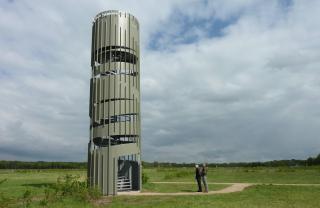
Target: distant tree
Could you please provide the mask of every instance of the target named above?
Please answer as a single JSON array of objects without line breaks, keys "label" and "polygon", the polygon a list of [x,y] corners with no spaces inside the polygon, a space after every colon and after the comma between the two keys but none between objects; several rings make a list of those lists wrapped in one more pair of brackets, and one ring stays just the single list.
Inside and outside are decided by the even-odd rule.
[{"label": "distant tree", "polygon": [[313,164],[313,158],[311,157],[309,157],[306,162],[308,166],[314,165]]},{"label": "distant tree", "polygon": [[318,154],[318,155],[314,160],[314,164],[316,165],[320,165],[320,154]]},{"label": "distant tree", "polygon": [[154,161],[153,164],[154,167],[160,167],[159,162],[158,161]]}]

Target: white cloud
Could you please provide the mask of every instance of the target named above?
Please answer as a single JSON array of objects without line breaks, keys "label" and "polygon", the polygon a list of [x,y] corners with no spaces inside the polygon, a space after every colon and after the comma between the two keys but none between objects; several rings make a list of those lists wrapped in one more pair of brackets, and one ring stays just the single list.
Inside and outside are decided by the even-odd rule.
[{"label": "white cloud", "polygon": [[[139,19],[141,31],[142,64],[141,69],[142,91],[143,159],[149,161],[155,160],[170,161],[237,161],[291,158],[303,158],[320,152],[320,144],[317,138],[320,123],[319,116],[319,56],[320,42],[319,15],[317,9],[320,5],[317,1],[296,1],[284,6],[278,1],[253,1],[249,0],[237,1],[160,1],[96,1],[83,1],[25,1],[1,2],[0,7],[0,143],[0,159],[51,160],[70,160],[81,161],[86,160],[86,149],[89,128],[88,107],[90,67],[91,22],[94,15],[103,10],[116,9],[129,11]],[[184,22],[175,22],[171,19],[176,12],[189,19],[205,21],[236,19],[223,26],[223,35],[218,37],[210,35],[210,25],[180,25]],[[158,41],[155,33],[171,30],[163,33],[163,43],[166,47],[156,50],[150,47],[150,41]],[[177,31],[188,36],[197,37],[186,43],[177,40],[173,45],[170,41]]]}]

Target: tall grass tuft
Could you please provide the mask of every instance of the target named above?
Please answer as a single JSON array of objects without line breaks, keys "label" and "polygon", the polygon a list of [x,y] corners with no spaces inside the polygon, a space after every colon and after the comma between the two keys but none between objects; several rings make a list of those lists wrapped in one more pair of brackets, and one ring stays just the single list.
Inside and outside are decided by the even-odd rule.
[{"label": "tall grass tuft", "polygon": [[[4,195],[4,193],[0,192],[0,208],[4,208],[9,207],[9,204],[11,204],[13,200],[11,199],[13,198],[10,198]],[[6,179],[4,179],[0,181],[0,186],[5,182],[8,180]]]},{"label": "tall grass tuft", "polygon": [[42,198],[39,202],[41,206],[45,207],[49,206],[50,203],[54,203],[60,201],[62,201],[67,198],[72,198],[78,200],[80,200],[86,202],[91,202],[100,198],[101,198],[102,195],[99,189],[95,188],[89,188],[87,185],[86,181],[80,180],[80,177],[74,175],[68,174],[66,175],[58,178],[56,183],[44,189],[44,198]]},{"label": "tall grass tuft", "polygon": [[83,200],[89,201],[93,199],[97,199],[101,197],[102,195],[100,191],[96,188],[88,188],[87,183],[86,181],[81,181],[79,176],[76,176],[68,174],[66,175],[58,178],[57,183],[53,185],[53,188],[55,192],[56,196],[61,197],[65,196],[69,196],[76,197]]},{"label": "tall grass tuft", "polygon": [[24,207],[26,208],[30,207],[32,201],[32,197],[31,192],[30,190],[26,190],[23,195],[22,198],[22,202]]},{"label": "tall grass tuft", "polygon": [[143,170],[142,175],[142,184],[147,184],[149,180],[149,177]]}]

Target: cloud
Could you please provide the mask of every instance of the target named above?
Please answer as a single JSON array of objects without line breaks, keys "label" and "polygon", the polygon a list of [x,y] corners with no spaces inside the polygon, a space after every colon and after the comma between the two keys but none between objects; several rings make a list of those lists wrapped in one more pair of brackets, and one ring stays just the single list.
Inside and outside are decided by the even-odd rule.
[{"label": "cloud", "polygon": [[0,159],[82,161],[86,160],[89,127],[88,106],[90,69],[91,20],[101,10],[116,9],[129,11],[139,19],[141,31],[141,52],[142,130],[143,160],[151,160],[185,162],[196,161],[219,162],[303,158],[320,153],[320,143],[317,138],[319,126],[319,65],[320,34],[317,9],[320,5],[317,1],[268,1],[264,2],[252,0],[228,1],[157,1],[99,1],[93,2],[83,0],[79,1],[9,1],[0,3],[0,118]]}]

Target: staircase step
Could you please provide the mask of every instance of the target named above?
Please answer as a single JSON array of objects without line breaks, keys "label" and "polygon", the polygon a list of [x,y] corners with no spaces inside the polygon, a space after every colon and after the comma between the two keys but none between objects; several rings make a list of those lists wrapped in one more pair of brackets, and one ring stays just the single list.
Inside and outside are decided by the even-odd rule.
[{"label": "staircase step", "polygon": [[118,176],[117,187],[118,191],[128,191],[132,190],[132,187],[131,180],[125,176]]},{"label": "staircase step", "polygon": [[129,182],[125,183],[116,183],[119,185],[123,185],[132,184]]}]

